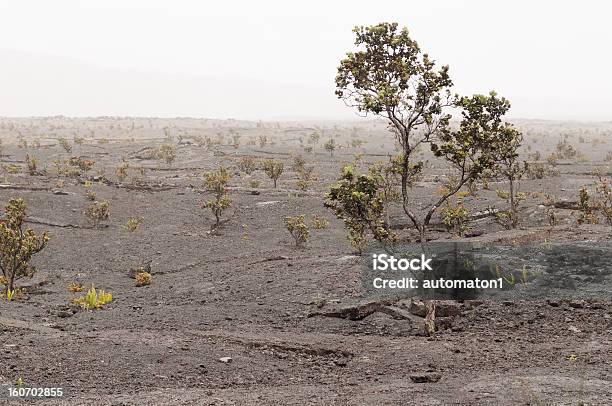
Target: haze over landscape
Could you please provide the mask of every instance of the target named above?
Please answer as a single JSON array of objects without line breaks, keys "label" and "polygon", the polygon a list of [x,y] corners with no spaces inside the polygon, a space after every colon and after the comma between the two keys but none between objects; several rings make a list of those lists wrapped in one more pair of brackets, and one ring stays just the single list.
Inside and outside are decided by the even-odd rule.
[{"label": "haze over landscape", "polygon": [[232,1],[222,4],[192,1],[174,4],[158,1],[110,1],[96,4],[74,1],[2,1],[0,11],[0,116],[38,116],[43,115],[94,116],[100,115],[269,119],[349,119],[357,116],[333,95],[337,63],[353,46],[352,26],[393,20],[411,29],[411,34],[438,63],[449,64],[458,92],[468,94],[494,89],[512,101],[512,118],[591,120],[610,120],[608,107],[612,102],[612,82],[600,77],[612,69],[612,58],[606,50],[612,39],[612,30],[606,20],[612,8],[604,2],[582,2],[556,1],[497,3],[483,1],[397,2],[389,1],[377,2],[375,8],[365,1],[313,2],[301,3],[274,1],[260,2]]}]

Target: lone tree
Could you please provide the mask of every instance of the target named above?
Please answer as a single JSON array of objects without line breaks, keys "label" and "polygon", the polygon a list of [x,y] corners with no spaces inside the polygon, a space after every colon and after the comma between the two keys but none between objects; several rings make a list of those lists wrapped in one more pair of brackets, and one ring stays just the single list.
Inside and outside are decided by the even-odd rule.
[{"label": "lone tree", "polygon": [[271,159],[264,160],[263,167],[264,171],[269,178],[273,180],[274,188],[278,187],[277,186],[277,182],[284,170],[284,166],[282,162]]},{"label": "lone tree", "polygon": [[[484,170],[491,168],[499,158],[499,133],[506,126],[500,119],[509,108],[509,102],[493,93],[487,96],[460,97],[451,95],[450,89],[453,84],[448,73],[448,65],[437,68],[434,61],[429,58],[410,37],[407,28],[399,29],[397,23],[383,23],[372,26],[355,28],[357,52],[351,52],[341,61],[336,79],[336,95],[364,115],[372,114],[388,119],[390,129],[396,137],[400,150],[399,169],[403,209],[419,233],[422,246],[426,248],[426,234],[429,222],[437,209],[451,196],[455,194],[469,181],[478,179]],[[458,183],[428,207],[417,211],[409,196],[410,180],[415,176],[414,169],[423,167],[415,156],[415,152],[421,144],[429,144],[434,155],[445,159],[459,170]],[[451,129],[449,124],[451,115],[446,112],[450,107],[462,110],[463,119],[458,129]]]},{"label": "lone tree", "polygon": [[333,156],[333,153],[336,148],[336,143],[334,139],[330,139],[324,144],[324,148],[329,152],[330,152],[330,156]]},{"label": "lone tree", "polygon": [[26,217],[26,205],[23,199],[11,199],[5,209],[5,217],[0,220],[0,269],[2,270],[3,282],[5,284],[7,291],[13,291],[15,280],[25,277],[32,277],[37,269],[30,264],[31,257],[46,247],[49,238],[45,231],[40,236],[30,229],[23,230],[23,224]]},{"label": "lone tree", "polygon": [[213,194],[213,198],[204,202],[202,206],[204,208],[210,208],[215,218],[215,222],[211,229],[215,230],[219,226],[222,214],[230,206],[231,202],[228,196],[228,183],[231,177],[224,166],[220,166],[217,171],[204,173],[204,180],[207,191]]}]

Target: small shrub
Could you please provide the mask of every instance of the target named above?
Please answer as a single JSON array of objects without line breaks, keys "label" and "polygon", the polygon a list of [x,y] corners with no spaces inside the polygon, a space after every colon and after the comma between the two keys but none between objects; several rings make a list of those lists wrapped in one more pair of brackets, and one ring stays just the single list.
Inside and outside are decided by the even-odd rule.
[{"label": "small shrub", "polygon": [[162,144],[158,149],[156,154],[157,158],[162,160],[166,162],[167,164],[171,164],[175,161],[176,157],[176,149],[173,145],[167,144]]},{"label": "small shrub", "polygon": [[98,202],[96,201],[89,206],[84,213],[91,225],[95,228],[99,228],[102,222],[106,221],[109,217],[109,213],[110,203],[107,201]]},{"label": "small shrub", "polygon": [[300,246],[304,244],[307,240],[309,236],[309,231],[308,227],[305,222],[304,215],[300,215],[292,217],[288,216],[283,219],[283,220],[287,229],[293,238],[295,242],[295,246]]},{"label": "small shrub", "polygon": [[122,162],[122,163],[118,165],[115,172],[116,172],[117,179],[121,182],[122,182],[126,179],[128,175],[129,163],[125,162]]},{"label": "small shrub", "polygon": [[231,201],[228,197],[227,187],[230,177],[230,176],[224,166],[220,166],[217,171],[204,173],[205,186],[208,192],[213,193],[213,199],[204,202],[202,208],[210,208],[215,218],[215,223],[212,228],[218,227],[222,214],[230,206]]},{"label": "small shrub", "polygon": [[62,137],[58,138],[59,145],[68,153],[71,153],[72,149],[72,147],[67,139],[66,139]]},{"label": "small shrub", "polygon": [[90,310],[99,309],[108,303],[110,303],[113,299],[112,293],[101,290],[96,290],[93,284],[86,294],[80,297],[72,299],[72,303],[82,306],[85,309]]},{"label": "small shrub", "polygon": [[249,184],[251,188],[259,188],[261,183],[259,180],[251,180]]},{"label": "small shrub", "polygon": [[32,156],[29,155],[31,154],[26,154],[25,161],[26,159],[26,165],[28,174],[34,176],[38,174],[37,167],[37,161],[36,157]]},{"label": "small shrub", "polygon": [[49,238],[47,232],[38,235],[31,229],[23,229],[24,222],[26,217],[26,205],[23,199],[11,199],[6,207],[4,218],[0,220],[0,269],[2,270],[3,282],[6,286],[6,290],[14,290],[14,284],[15,280],[25,277],[31,278],[35,274],[36,268],[30,264],[31,257],[44,249],[48,242]]},{"label": "small shrub", "polygon": [[449,232],[455,235],[459,236],[463,236],[463,235],[467,229],[468,212],[461,202],[455,205],[451,205],[448,201],[445,207],[441,210],[440,215],[444,224]]},{"label": "small shrub", "polygon": [[584,224],[582,223],[591,224],[597,224],[599,221],[596,214],[590,204],[590,197],[586,188],[587,187],[582,187],[579,192],[579,204],[580,216],[578,219],[578,224]]},{"label": "small shrub", "polygon": [[245,156],[240,159],[240,160],[237,165],[239,170],[247,174],[250,174],[254,172],[257,168],[257,163],[254,157],[250,156]]},{"label": "small shrub", "polygon": [[141,218],[137,218],[133,217],[135,218],[129,218],[124,226],[122,227],[129,232],[134,232],[138,230],[141,224]]},{"label": "small shrub", "polygon": [[81,292],[83,289],[83,285],[79,282],[74,281],[70,282],[67,288],[68,290],[69,291],[73,293]]},{"label": "small shrub", "polygon": [[268,140],[267,136],[263,135],[259,135],[258,138],[259,144],[262,148],[266,146],[268,142]]},{"label": "small shrub", "polygon": [[314,215],[312,219],[311,224],[312,228],[318,230],[325,229],[329,226],[329,221],[326,219],[318,215]]},{"label": "small shrub", "polygon": [[138,272],[135,276],[135,280],[136,286],[145,286],[150,284],[151,282],[151,275],[150,273],[145,271],[140,271],[142,272]]}]

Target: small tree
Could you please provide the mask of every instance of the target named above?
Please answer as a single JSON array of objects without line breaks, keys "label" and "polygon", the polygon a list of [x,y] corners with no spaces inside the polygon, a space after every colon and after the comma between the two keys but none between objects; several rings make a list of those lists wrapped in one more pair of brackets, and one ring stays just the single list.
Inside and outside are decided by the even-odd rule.
[{"label": "small tree", "polygon": [[305,218],[304,215],[300,215],[292,217],[288,216],[283,218],[283,220],[287,229],[293,238],[295,242],[295,246],[300,246],[304,244],[307,240],[309,236],[309,229],[305,222]]},{"label": "small tree", "polygon": [[316,147],[320,139],[321,135],[320,131],[318,130],[316,130],[310,135],[309,140],[312,145],[312,152],[314,155]]},{"label": "small tree", "polygon": [[343,220],[348,231],[347,237],[350,243],[361,254],[366,243],[368,232],[378,241],[384,243],[392,242],[396,237],[390,230],[385,218],[384,200],[380,193],[380,188],[375,175],[369,174],[357,174],[353,165],[345,165],[342,170],[340,178],[330,189],[326,196],[324,205],[332,210],[339,219]]},{"label": "small tree", "polygon": [[265,172],[269,178],[273,180],[275,189],[277,186],[277,181],[283,172],[284,166],[282,162],[273,160],[274,159],[269,159],[264,161],[263,167]]},{"label": "small tree", "polygon": [[205,173],[204,176],[205,186],[207,191],[213,194],[213,198],[204,202],[203,204],[203,208],[210,208],[215,218],[215,223],[212,228],[215,229],[219,226],[222,214],[230,206],[231,201],[228,197],[228,191],[227,187],[230,177],[225,167],[220,166],[217,171],[209,172]]},{"label": "small tree", "polygon": [[510,207],[506,210],[501,211],[496,213],[496,217],[501,224],[508,229],[517,227],[519,223],[518,208],[521,201],[525,199],[525,195],[520,192],[520,181],[528,170],[529,166],[525,163],[518,162],[518,150],[523,140],[523,136],[520,132],[510,125],[505,125],[499,132],[500,138],[498,144],[498,148],[502,149],[500,155],[500,160],[495,168],[498,173],[508,180],[509,190],[504,194],[503,192],[501,197],[508,201]]},{"label": "small tree", "polygon": [[[399,164],[403,210],[419,232],[421,243],[425,251],[427,228],[434,213],[450,197],[457,193],[466,182],[478,179],[481,174],[499,160],[498,139],[502,116],[509,109],[509,103],[492,93],[488,96],[476,95],[470,98],[466,97],[451,96],[450,88],[453,84],[448,73],[448,65],[437,69],[427,54],[423,54],[417,43],[411,39],[406,28],[399,30],[397,23],[383,23],[374,26],[354,28],[358,51],[349,53],[340,63],[336,80],[336,95],[363,114],[372,114],[386,118],[399,146],[402,160]],[[418,147],[428,142],[435,155],[448,161],[458,170],[460,175],[456,186],[419,213],[409,195],[409,181],[414,169],[420,167],[415,157]],[[444,112],[451,106],[462,110],[463,119],[458,130],[449,129],[450,114]]]},{"label": "small tree", "polygon": [[330,152],[330,156],[333,156],[333,153],[336,148],[336,143],[334,139],[330,139],[324,144],[324,148],[329,152]]},{"label": "small tree", "polygon": [[2,270],[3,282],[6,287],[7,291],[14,291],[14,284],[15,280],[25,277],[32,277],[37,269],[30,264],[31,257],[41,251],[46,245],[49,239],[47,232],[38,235],[31,229],[23,229],[23,224],[26,217],[26,205],[23,199],[11,199],[5,209],[5,216],[0,222],[0,269]]}]

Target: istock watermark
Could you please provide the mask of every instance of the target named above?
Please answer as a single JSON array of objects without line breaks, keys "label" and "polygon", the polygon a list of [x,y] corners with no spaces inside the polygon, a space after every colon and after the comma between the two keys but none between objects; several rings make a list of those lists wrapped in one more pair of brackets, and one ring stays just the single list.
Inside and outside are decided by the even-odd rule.
[{"label": "istock watermark", "polygon": [[586,299],[609,299],[612,294],[612,243],[565,243],[561,244],[543,243],[534,243],[526,245],[476,244],[461,242],[430,243],[426,255],[419,245],[396,246],[393,251],[371,252],[364,256],[362,279],[363,289],[368,296],[383,297],[417,297],[425,299],[472,299],[476,298],[505,299],[579,298]]}]

